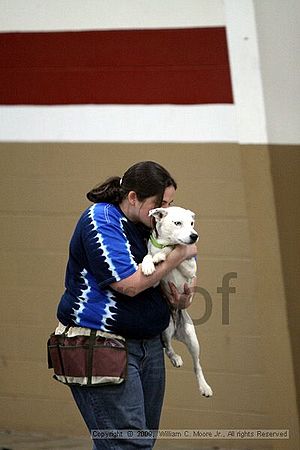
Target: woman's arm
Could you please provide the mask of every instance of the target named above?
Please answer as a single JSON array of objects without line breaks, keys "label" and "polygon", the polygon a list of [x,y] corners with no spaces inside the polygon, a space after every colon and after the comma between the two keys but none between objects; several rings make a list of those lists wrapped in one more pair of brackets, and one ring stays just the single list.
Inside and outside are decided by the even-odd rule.
[{"label": "woman's arm", "polygon": [[177,245],[168,256],[166,260],[158,264],[155,271],[152,275],[147,276],[143,275],[140,264],[137,271],[132,275],[120,281],[112,283],[111,286],[114,290],[130,297],[134,296],[158,283],[164,276],[180,264],[186,259],[191,258],[197,255],[197,248],[195,244],[191,245]]}]

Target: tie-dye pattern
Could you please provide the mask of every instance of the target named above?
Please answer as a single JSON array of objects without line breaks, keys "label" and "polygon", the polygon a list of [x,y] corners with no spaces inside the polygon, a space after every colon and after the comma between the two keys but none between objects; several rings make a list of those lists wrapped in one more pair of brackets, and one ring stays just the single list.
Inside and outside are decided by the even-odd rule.
[{"label": "tie-dye pattern", "polygon": [[149,231],[145,235],[145,230],[129,221],[118,207],[108,204],[94,204],[83,213],[75,229],[70,245],[69,259],[66,274],[66,289],[58,307],[58,318],[64,325],[71,324],[134,337],[142,336],[146,337],[159,334],[167,325],[169,314],[158,288],[151,288],[133,298],[118,293],[112,289],[110,285],[135,273],[147,251],[145,238]]}]

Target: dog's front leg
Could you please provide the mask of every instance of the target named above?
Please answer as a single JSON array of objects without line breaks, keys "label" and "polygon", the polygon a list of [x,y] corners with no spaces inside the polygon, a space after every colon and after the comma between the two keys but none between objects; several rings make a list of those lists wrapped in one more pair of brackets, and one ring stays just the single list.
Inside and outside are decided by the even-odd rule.
[{"label": "dog's front leg", "polygon": [[153,258],[153,263],[156,264],[157,264],[166,260],[166,258],[171,251],[172,251],[172,247],[165,247],[161,249],[162,250],[154,254],[152,258]]},{"label": "dog's front leg", "polygon": [[154,273],[155,269],[155,265],[165,260],[168,254],[172,251],[172,247],[165,247],[156,253],[152,254],[153,250],[150,246],[149,251],[149,253],[143,258],[142,265],[142,271],[144,275],[148,276]]},{"label": "dog's front leg", "polygon": [[143,274],[147,276],[151,275],[155,270],[155,266],[154,264],[152,255],[149,253],[143,258],[142,265],[141,264]]}]

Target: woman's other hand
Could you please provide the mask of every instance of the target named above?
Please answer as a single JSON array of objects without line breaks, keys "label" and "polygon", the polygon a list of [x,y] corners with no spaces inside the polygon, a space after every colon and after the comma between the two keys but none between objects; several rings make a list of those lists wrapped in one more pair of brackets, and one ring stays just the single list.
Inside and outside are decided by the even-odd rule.
[{"label": "woman's other hand", "polygon": [[[186,283],[184,285],[184,292],[180,294],[174,283],[170,282],[168,283],[168,287],[166,282],[162,281],[161,283],[163,291],[166,297],[168,302],[172,308],[177,309],[186,309],[191,305],[193,296],[193,288]],[[168,288],[169,285],[169,290]]]}]

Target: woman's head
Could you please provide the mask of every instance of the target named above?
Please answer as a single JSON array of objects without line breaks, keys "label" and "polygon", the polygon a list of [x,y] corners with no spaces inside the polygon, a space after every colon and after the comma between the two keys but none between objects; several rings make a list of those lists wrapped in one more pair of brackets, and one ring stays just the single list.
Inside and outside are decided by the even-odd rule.
[{"label": "woman's head", "polygon": [[142,202],[144,200],[150,197],[156,196],[159,207],[163,199],[164,192],[167,187],[173,186],[176,191],[177,186],[176,182],[171,176],[168,171],[156,162],[148,161],[144,161],[135,164],[128,169],[124,174],[123,177],[112,177],[94,188],[87,194],[87,198],[94,203],[106,202],[115,204],[119,204],[129,193],[131,191],[135,192],[138,200]]},{"label": "woman's head", "polygon": [[[126,211],[132,218],[149,225],[148,218],[146,222],[147,209],[163,205],[164,197],[166,203],[170,203],[177,186],[176,182],[166,169],[156,162],[148,161],[144,161],[135,164],[128,169],[122,177],[112,177],[94,188],[87,194],[87,198],[94,203],[106,202],[119,205],[122,207],[126,207]],[[136,217],[133,217],[136,212],[136,216],[139,210],[141,214]]]}]

